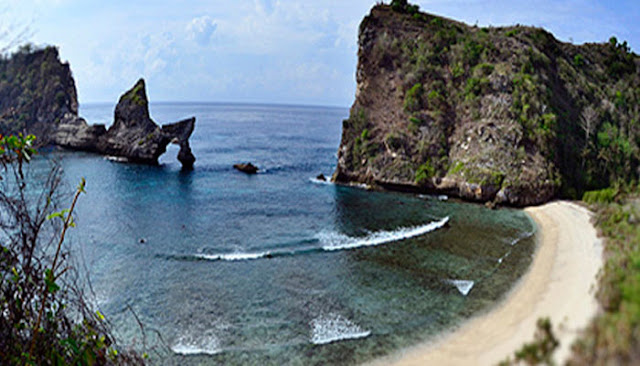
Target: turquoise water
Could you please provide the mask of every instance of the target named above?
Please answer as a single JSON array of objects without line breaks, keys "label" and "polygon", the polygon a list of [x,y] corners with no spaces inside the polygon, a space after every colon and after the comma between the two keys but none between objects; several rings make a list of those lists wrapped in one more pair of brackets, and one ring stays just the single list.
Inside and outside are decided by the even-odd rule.
[{"label": "turquoise water", "polygon": [[[533,224],[520,210],[489,210],[481,206],[435,197],[369,191],[320,183],[312,178],[321,173],[329,177],[334,170],[342,123],[349,111],[339,108],[206,104],[153,104],[150,111],[157,122],[164,123],[195,115],[198,120],[191,144],[197,160],[194,172],[182,173],[172,146],[157,167],[121,164],[89,153],[52,152],[47,157],[61,158],[69,190],[84,176],[87,180],[87,191],[78,204],[78,223],[69,240],[88,268],[94,293],[90,298],[110,320],[120,337],[140,347],[143,339],[130,307],[139,315],[147,334],[146,342],[156,344],[155,361],[160,364],[288,365],[356,364],[432,337],[497,302],[529,265],[534,247]],[[81,114],[93,123],[110,123],[113,106],[91,105],[81,107]],[[231,165],[249,160],[261,168],[261,173],[251,177],[232,170]]]}]

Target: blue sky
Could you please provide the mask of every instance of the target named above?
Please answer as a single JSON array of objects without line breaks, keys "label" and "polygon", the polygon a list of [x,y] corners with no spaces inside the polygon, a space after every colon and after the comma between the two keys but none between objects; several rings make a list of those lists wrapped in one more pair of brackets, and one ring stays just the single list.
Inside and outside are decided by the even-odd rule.
[{"label": "blue sky", "polygon": [[[193,101],[274,103],[349,106],[354,98],[358,24],[376,0],[333,0],[311,1],[276,0],[184,0],[180,1],[148,0],[3,0],[7,5],[0,18],[2,24],[30,24],[32,43],[59,45],[62,59],[70,62],[81,102],[113,102],[141,76],[147,80],[148,92],[152,101]],[[633,50],[640,51],[640,2],[636,0],[609,1],[595,0],[424,0],[415,2],[423,10],[480,26],[520,24],[542,26],[562,40],[577,43],[606,41],[613,35],[628,41]]]}]

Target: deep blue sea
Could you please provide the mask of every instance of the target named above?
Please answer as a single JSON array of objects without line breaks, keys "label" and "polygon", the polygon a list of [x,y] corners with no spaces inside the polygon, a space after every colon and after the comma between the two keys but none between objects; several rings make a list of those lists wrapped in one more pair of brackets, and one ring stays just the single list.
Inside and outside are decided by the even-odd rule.
[{"label": "deep blue sea", "polygon": [[[342,122],[348,115],[347,108],[218,104],[162,104],[151,104],[151,115],[159,125],[195,115],[197,122],[191,142],[197,160],[193,172],[182,172],[176,158],[178,147],[170,147],[157,166],[123,164],[89,153],[54,151],[45,156],[60,159],[69,191],[85,176],[88,193],[79,200],[77,226],[70,234],[69,242],[89,272],[93,291],[90,299],[105,314],[124,343],[143,348],[143,340],[155,347],[150,356],[159,364],[290,365],[348,365],[361,363],[428,339],[495,305],[528,267],[535,245],[534,224],[521,210],[492,209],[439,197],[372,191],[323,183],[313,179],[320,173],[330,177],[335,167]],[[80,114],[91,123],[112,123],[114,105],[82,105]],[[261,168],[254,177],[233,170],[232,164],[249,161]],[[144,338],[131,308],[144,326]]]}]

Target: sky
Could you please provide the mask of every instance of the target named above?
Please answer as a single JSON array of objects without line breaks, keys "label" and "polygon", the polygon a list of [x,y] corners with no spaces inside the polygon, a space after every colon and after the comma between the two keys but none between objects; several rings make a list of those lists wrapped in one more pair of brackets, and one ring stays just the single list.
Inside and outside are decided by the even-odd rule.
[{"label": "sky", "polygon": [[[29,33],[27,39],[37,45],[57,45],[63,61],[70,62],[81,103],[104,102],[113,103],[141,77],[145,78],[150,101],[192,101],[320,105],[348,107],[354,100],[358,25],[377,0],[319,0],[315,1],[275,0],[98,0],[0,0],[0,36],[3,27],[28,25]],[[424,0],[411,2],[419,5],[421,10],[480,26],[494,26],[520,24],[544,27],[561,40],[577,43],[606,41],[612,36],[628,41],[633,51],[640,51],[640,1],[636,0]]]}]

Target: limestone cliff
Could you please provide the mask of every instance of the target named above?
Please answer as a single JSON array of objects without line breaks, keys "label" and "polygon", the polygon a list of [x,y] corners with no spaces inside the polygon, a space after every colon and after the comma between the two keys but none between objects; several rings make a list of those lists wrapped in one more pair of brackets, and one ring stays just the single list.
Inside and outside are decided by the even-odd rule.
[{"label": "limestone cliff", "polygon": [[90,125],[82,118],[78,116],[78,106],[76,89],[69,65],[60,61],[56,47],[49,47],[39,50],[33,50],[29,47],[24,47],[10,57],[0,60],[0,133],[5,134],[22,132],[35,134],[39,145],[52,144],[75,150],[89,151],[126,158],[127,161],[150,164],[157,164],[159,156],[165,152],[168,143],[175,143],[180,145],[179,159],[185,169],[192,169],[195,159],[189,145],[189,138],[194,129],[195,118],[189,119],[160,127],[150,118],[144,80],[140,79],[131,90],[122,95],[115,109],[113,125],[107,130],[104,125]]},{"label": "limestone cliff", "polygon": [[376,5],[360,24],[356,96],[349,119],[345,120],[334,180],[341,182],[363,182],[389,188],[444,193],[475,201],[487,201],[518,206],[542,203],[558,195],[578,196],[581,190],[607,185],[618,179],[636,179],[639,160],[640,116],[638,109],[640,98],[640,58],[613,37],[609,43],[577,46],[560,42],[543,29],[529,27],[479,28],[421,12],[402,1],[393,1],[393,6]]}]

